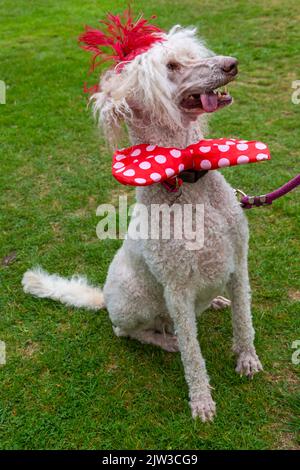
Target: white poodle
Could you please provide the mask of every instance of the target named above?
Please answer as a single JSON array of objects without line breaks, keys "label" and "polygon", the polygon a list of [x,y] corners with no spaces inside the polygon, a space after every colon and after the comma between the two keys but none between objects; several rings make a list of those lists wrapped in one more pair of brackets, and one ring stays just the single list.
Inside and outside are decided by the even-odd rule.
[{"label": "white poodle", "polygon": [[[169,192],[159,183],[136,189],[136,200],[148,207],[152,204],[196,204],[204,204],[204,247],[198,250],[187,249],[188,237],[181,239],[126,239],[111,263],[103,290],[90,286],[84,278],[74,277],[68,280],[37,269],[26,272],[23,279],[24,291],[40,297],[56,299],[68,305],[93,309],[107,308],[116,335],[128,337],[159,346],[168,351],[180,351],[189,392],[192,417],[200,417],[203,421],[211,420],[215,414],[215,408],[205,364],[197,337],[197,316],[211,305],[217,308],[231,304],[222,296],[226,291],[231,300],[233,331],[233,349],[237,356],[237,373],[251,377],[262,368],[254,347],[254,331],[251,318],[250,291],[247,262],[248,240],[247,221],[233,190],[218,171],[210,171],[194,182],[184,182],[179,193]],[[132,145],[143,143],[182,148],[203,138],[207,114],[225,106],[231,102],[231,97],[225,92],[214,93],[216,89],[234,79],[237,73],[237,59],[229,57],[213,55],[195,35],[195,30],[176,26],[160,41],[124,65],[121,71],[116,67],[104,73],[100,81],[100,91],[93,95],[94,107],[109,143],[116,145],[124,121],[126,125]]]}]

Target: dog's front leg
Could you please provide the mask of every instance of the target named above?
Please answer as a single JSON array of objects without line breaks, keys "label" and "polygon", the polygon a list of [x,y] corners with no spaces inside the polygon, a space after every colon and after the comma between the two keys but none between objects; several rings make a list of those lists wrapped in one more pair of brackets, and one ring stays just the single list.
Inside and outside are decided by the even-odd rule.
[{"label": "dog's front leg", "polygon": [[204,359],[201,352],[197,336],[197,330],[194,299],[192,293],[188,292],[183,293],[170,289],[165,289],[165,297],[170,316],[173,320],[185,373],[185,377],[189,388],[190,404],[193,418],[200,417],[203,422],[211,420],[215,414],[215,404],[211,395],[209,382]]},{"label": "dog's front leg", "polygon": [[236,372],[241,375],[245,375],[251,377],[256,373],[263,369],[255,350],[254,341],[255,334],[252,322],[251,310],[250,289],[247,261],[246,257],[243,257],[236,270],[231,276],[228,288],[232,303],[233,345],[233,350],[237,355],[237,361]]}]

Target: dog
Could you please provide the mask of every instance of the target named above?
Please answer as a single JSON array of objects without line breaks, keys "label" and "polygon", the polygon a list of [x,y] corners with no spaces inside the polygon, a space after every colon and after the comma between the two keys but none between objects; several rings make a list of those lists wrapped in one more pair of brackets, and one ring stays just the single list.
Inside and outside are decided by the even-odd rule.
[{"label": "dog", "polygon": [[[170,192],[160,183],[136,188],[136,201],[148,208],[153,204],[166,204],[170,207],[175,203],[183,206],[200,204],[204,205],[204,246],[199,250],[189,250],[187,238],[175,239],[134,239],[127,237],[111,263],[103,290],[92,286],[82,277],[63,279],[37,268],[26,272],[22,281],[25,292],[58,300],[68,305],[97,310],[106,307],[116,335],[159,346],[167,351],[180,352],[189,393],[191,411],[194,418],[199,417],[203,422],[212,420],[216,412],[216,406],[211,394],[209,379],[197,336],[197,316],[210,307],[220,308],[231,305],[233,330],[233,350],[237,357],[236,373],[250,377],[263,369],[255,350],[250,300],[250,291],[247,262],[248,244],[248,227],[246,218],[233,190],[219,171],[209,171],[194,183],[184,182],[178,193]],[[117,144],[124,121],[132,145],[143,144],[183,148],[202,139],[207,129],[207,116],[231,103],[232,99],[227,92],[218,92],[219,88],[234,80],[238,72],[238,61],[232,57],[214,55],[196,35],[196,29],[175,26],[147,49],[122,64],[122,69],[112,67],[100,77],[100,90],[92,95],[94,109],[108,141],[114,148]]]}]

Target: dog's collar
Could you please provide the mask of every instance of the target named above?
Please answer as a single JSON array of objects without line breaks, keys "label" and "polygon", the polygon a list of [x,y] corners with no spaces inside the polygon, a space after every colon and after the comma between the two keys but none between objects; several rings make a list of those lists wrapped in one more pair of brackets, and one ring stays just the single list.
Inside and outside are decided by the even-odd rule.
[{"label": "dog's collar", "polygon": [[172,190],[177,189],[184,182],[193,183],[204,175],[203,171],[218,169],[225,167],[257,162],[271,159],[267,145],[262,142],[220,138],[222,139],[204,139],[185,148],[163,147],[147,144],[141,144],[116,151],[113,156],[112,171],[113,176],[122,184],[136,186],[145,186],[163,182],[165,187],[170,186]]},{"label": "dog's collar", "polygon": [[180,173],[180,179],[184,182],[193,184],[194,183],[195,183],[206,174],[208,173],[208,170],[187,170]]},{"label": "dog's collar", "polygon": [[195,183],[201,178],[208,173],[208,170],[201,170],[199,171],[195,170],[187,170],[180,173],[180,177],[178,176],[174,178],[171,178],[161,183],[168,193],[169,192],[178,192],[179,189],[183,183],[188,183],[192,184]]}]

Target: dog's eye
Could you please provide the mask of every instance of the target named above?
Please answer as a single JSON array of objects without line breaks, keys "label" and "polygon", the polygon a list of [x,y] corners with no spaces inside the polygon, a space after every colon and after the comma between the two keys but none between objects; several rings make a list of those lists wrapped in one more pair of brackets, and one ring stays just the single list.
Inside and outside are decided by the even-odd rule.
[{"label": "dog's eye", "polygon": [[180,68],[180,64],[179,64],[176,62],[170,62],[167,64],[167,68],[171,71],[178,71]]}]

